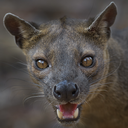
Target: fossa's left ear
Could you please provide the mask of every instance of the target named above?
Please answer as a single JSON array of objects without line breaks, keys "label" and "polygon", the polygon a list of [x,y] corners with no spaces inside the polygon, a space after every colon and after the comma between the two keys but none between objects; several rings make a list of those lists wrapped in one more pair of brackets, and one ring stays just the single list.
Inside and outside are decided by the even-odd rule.
[{"label": "fossa's left ear", "polygon": [[117,8],[114,2],[112,2],[98,15],[88,28],[85,28],[85,32],[92,31],[94,31],[100,34],[100,35],[103,34],[108,33],[108,37],[110,33],[109,31],[110,31],[109,29],[113,24],[115,20],[117,13]]},{"label": "fossa's left ear", "polygon": [[38,30],[28,22],[11,13],[7,13],[4,18],[4,24],[8,31],[14,36],[15,36],[16,43],[20,48],[24,48],[22,47],[28,44],[26,42],[25,44],[23,40],[29,40],[32,36],[37,34],[38,32],[39,34],[39,30]]}]

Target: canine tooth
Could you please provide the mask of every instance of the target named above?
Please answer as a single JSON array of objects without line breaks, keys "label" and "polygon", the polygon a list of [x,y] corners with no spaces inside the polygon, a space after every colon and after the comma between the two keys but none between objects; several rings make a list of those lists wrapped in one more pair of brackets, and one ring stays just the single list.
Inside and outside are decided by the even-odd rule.
[{"label": "canine tooth", "polygon": [[75,111],[73,116],[75,117],[73,118],[77,118],[79,113],[79,109],[77,108]]},{"label": "canine tooth", "polygon": [[58,108],[57,110],[57,115],[59,119],[63,119],[63,114]]}]

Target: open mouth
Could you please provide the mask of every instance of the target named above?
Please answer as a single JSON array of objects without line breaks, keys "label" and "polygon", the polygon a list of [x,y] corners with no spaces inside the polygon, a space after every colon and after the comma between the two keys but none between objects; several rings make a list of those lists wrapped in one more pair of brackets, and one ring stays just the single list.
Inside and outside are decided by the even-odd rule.
[{"label": "open mouth", "polygon": [[61,122],[65,122],[63,121],[67,122],[76,121],[79,119],[80,115],[80,106],[82,105],[68,103],[66,104],[58,105],[56,106],[57,110],[57,114],[58,120]]}]

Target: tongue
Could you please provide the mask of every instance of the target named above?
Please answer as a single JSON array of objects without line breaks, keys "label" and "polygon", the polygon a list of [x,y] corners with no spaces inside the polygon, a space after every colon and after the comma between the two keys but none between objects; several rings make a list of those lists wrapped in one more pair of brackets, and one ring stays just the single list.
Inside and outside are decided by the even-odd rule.
[{"label": "tongue", "polygon": [[77,108],[77,104],[71,104],[70,103],[63,105],[59,105],[59,108],[60,110],[63,114],[63,116],[70,116],[68,117],[73,116],[74,113]]}]

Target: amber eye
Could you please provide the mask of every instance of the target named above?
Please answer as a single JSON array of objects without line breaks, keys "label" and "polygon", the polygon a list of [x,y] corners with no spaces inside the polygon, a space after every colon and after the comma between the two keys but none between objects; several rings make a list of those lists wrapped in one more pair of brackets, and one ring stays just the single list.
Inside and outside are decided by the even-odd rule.
[{"label": "amber eye", "polygon": [[94,62],[93,57],[87,56],[88,57],[84,57],[81,62],[81,65],[84,67],[89,67],[93,66]]},{"label": "amber eye", "polygon": [[47,61],[40,59],[36,61],[36,66],[40,69],[45,69],[49,66]]}]

